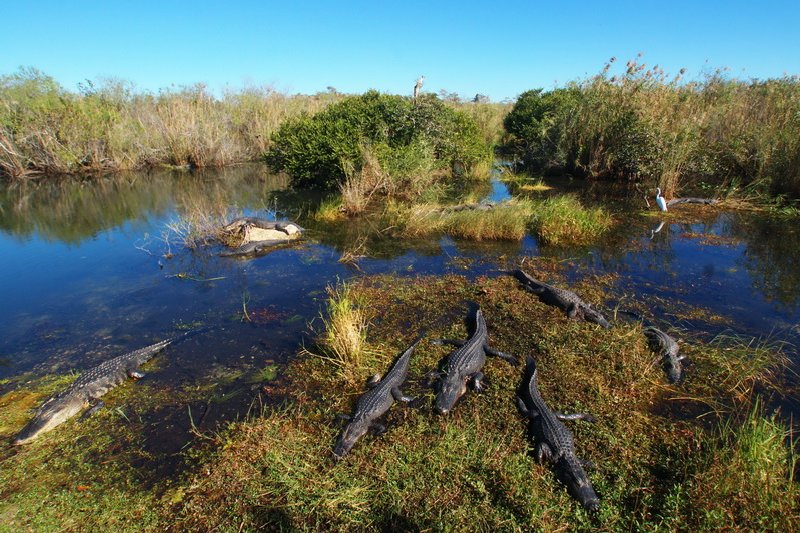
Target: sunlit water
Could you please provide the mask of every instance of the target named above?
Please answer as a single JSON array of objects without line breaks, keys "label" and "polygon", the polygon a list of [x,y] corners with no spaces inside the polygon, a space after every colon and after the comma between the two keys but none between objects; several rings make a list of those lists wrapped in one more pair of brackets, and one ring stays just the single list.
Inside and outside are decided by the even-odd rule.
[{"label": "sunlit water", "polygon": [[[358,268],[338,262],[343,250],[356,244],[363,229],[349,222],[328,230],[303,217],[318,199],[285,191],[285,183],[256,166],[202,174],[134,174],[97,180],[1,185],[0,197],[0,378],[10,378],[0,389],[25,385],[16,377],[85,369],[109,358],[175,334],[180,328],[210,326],[217,329],[172,348],[148,379],[166,385],[207,381],[222,374],[245,376],[271,364],[279,364],[296,354],[324,303],[326,286],[354,276],[391,272],[406,276],[428,274],[499,275],[520,256],[550,255],[562,260],[572,280],[590,273],[619,275],[608,304],[621,310],[644,302],[648,322],[680,328],[693,336],[710,338],[723,331],[796,343],[800,289],[800,267],[794,257],[800,241],[795,225],[744,213],[721,212],[690,224],[660,223],[659,217],[633,217],[604,242],[591,248],[541,249],[532,236],[515,243],[466,243],[445,238],[422,241],[387,240],[369,245],[370,256],[359,260]],[[298,220],[308,228],[306,244],[250,260],[218,257],[219,247],[186,248],[167,225],[191,210],[221,208],[236,212]],[[251,379],[226,379],[221,392],[236,392],[206,423],[235,416],[259,394]],[[482,195],[499,202],[509,194],[503,184],[495,181]],[[688,319],[679,311],[700,306],[706,315]],[[254,321],[242,320],[245,309]],[[722,319],[708,320],[703,316],[718,315]]]}]

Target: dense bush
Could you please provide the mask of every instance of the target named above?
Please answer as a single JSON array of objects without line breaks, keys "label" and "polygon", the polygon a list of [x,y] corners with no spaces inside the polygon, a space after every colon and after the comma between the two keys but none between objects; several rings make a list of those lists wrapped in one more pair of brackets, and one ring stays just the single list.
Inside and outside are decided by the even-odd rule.
[{"label": "dense bush", "polygon": [[623,74],[611,76],[612,60],[599,75],[551,92],[529,91],[520,96],[504,123],[509,139],[504,149],[525,163],[533,171],[555,166],[580,175],[642,181],[653,187],[660,186],[667,197],[672,196],[681,188],[705,184],[728,190],[741,187],[800,197],[800,84],[796,77],[744,81],[726,78],[723,71],[718,71],[697,82],[684,82],[681,74],[669,78],[658,66],[649,68],[635,60],[627,63]]},{"label": "dense bush", "polygon": [[566,158],[561,152],[560,139],[567,116],[576,106],[580,93],[572,89],[560,89],[544,93],[541,88],[522,93],[504,120],[504,128],[511,136],[507,147],[513,154],[521,157],[528,168],[540,170],[553,166],[562,166],[566,164]]},{"label": "dense bush", "polygon": [[450,172],[456,174],[466,174],[478,163],[490,157],[490,153],[475,122],[467,115],[448,107],[433,95],[423,95],[416,100],[369,91],[363,95],[350,97],[313,116],[304,115],[284,123],[273,136],[271,149],[266,153],[266,160],[274,170],[287,172],[297,187],[334,188],[345,182],[348,166],[358,173],[364,164],[364,151],[376,156],[381,167],[390,174],[398,174],[407,180],[409,170],[418,167],[413,160],[414,153],[427,160],[432,154],[434,164],[433,170]]}]

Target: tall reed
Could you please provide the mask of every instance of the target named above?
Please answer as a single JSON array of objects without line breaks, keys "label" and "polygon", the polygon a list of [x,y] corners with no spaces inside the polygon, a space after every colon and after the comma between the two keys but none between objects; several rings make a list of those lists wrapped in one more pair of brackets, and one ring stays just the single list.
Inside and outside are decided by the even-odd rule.
[{"label": "tall reed", "polygon": [[81,84],[77,93],[68,91],[42,72],[28,68],[0,78],[0,173],[14,179],[37,174],[62,174],[115,171],[162,165],[202,168],[219,166],[259,159],[268,148],[272,133],[285,119],[304,113],[315,113],[340,98],[338,94],[328,93],[309,96],[292,96],[279,93],[265,87],[247,87],[237,92],[228,90],[220,97],[213,96],[203,84],[151,93],[134,91],[130,84],[113,79]]},{"label": "tall reed", "polygon": [[[532,116],[529,123],[539,126],[528,133],[538,140],[542,135],[553,143],[544,146],[547,152],[542,159],[589,176],[642,181],[662,190],[667,198],[675,196],[680,189],[701,184],[717,186],[721,191],[731,191],[743,187],[775,193],[788,193],[800,198],[800,83],[797,76],[763,80],[742,80],[729,77],[725,69],[718,69],[695,81],[685,81],[685,69],[671,76],[658,66],[647,66],[640,55],[620,68],[613,57],[600,74],[559,89],[566,98],[549,100],[559,104],[541,116]],[[515,145],[524,151],[542,146],[522,137]]]}]

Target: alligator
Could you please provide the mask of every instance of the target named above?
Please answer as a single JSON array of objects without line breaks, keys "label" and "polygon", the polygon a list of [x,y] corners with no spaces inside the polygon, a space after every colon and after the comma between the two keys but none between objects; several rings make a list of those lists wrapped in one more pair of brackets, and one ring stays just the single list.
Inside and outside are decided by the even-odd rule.
[{"label": "alligator", "polygon": [[488,344],[488,334],[486,324],[481,310],[478,306],[475,312],[475,318],[476,328],[471,337],[465,341],[459,341],[442,339],[437,342],[453,344],[459,347],[446,359],[445,371],[433,371],[427,376],[437,378],[437,392],[435,402],[435,409],[437,413],[444,415],[450,412],[459,398],[466,393],[468,383],[477,392],[481,392],[486,386],[485,377],[481,370],[486,360],[487,354],[502,358],[514,365],[518,364],[515,357],[493,349]]},{"label": "alligator", "polygon": [[226,250],[218,254],[222,257],[254,257],[265,253],[279,245],[288,243],[290,241],[283,239],[269,239],[267,240],[255,241],[249,242],[231,250]]},{"label": "alligator", "polygon": [[650,347],[654,352],[663,357],[663,366],[671,383],[679,383],[682,377],[682,371],[681,362],[686,357],[678,355],[679,347],[676,341],[670,336],[664,332],[654,327],[649,327],[644,329],[644,333],[648,338]]},{"label": "alligator", "polygon": [[571,291],[552,286],[533,278],[521,269],[517,269],[512,273],[523,285],[526,289],[538,296],[543,303],[560,308],[570,319],[581,319],[598,324],[606,329],[612,326],[602,314],[583,301],[578,295]]},{"label": "alligator", "polygon": [[241,217],[222,227],[222,231],[228,235],[223,241],[230,246],[234,246],[233,241],[237,243],[239,247],[221,252],[219,256],[228,257],[250,257],[263,254],[278,245],[287,243],[299,237],[305,230],[297,224],[287,221],[269,221],[255,217]]},{"label": "alligator", "polygon": [[51,430],[74,416],[89,404],[98,402],[100,397],[123,382],[129,377],[138,379],[144,376],[137,368],[152,358],[160,351],[169,345],[190,335],[198,333],[203,330],[194,330],[113,358],[83,373],[70,387],[49,399],[38,409],[33,418],[14,439],[13,443],[17,445],[28,443],[43,433]]},{"label": "alligator", "polygon": [[269,221],[256,217],[238,217],[221,229],[227,232],[232,232],[237,231],[244,227],[249,226],[264,229],[273,229],[281,231],[288,235],[292,235],[296,233],[306,231],[301,227],[293,222],[285,221]]},{"label": "alligator", "polygon": [[706,198],[687,197],[683,198],[674,198],[666,202],[667,206],[670,207],[681,204],[687,204],[689,203],[694,204],[713,205],[717,204],[720,200],[713,198]]},{"label": "alligator", "polygon": [[546,405],[537,387],[538,373],[534,359],[528,355],[526,362],[526,367],[523,379],[518,391],[517,403],[520,413],[529,420],[528,436],[536,441],[534,454],[540,464],[546,462],[552,465],[557,477],[566,485],[570,494],[583,505],[586,510],[594,511],[599,508],[600,502],[584,469],[586,462],[578,458],[575,453],[573,435],[560,420],[571,420],[582,419],[593,421],[591,415],[581,413],[565,414],[554,412]]},{"label": "alligator", "polygon": [[385,427],[376,420],[387,412],[395,400],[405,402],[411,402],[412,398],[405,396],[400,388],[407,376],[410,359],[421,338],[411,345],[404,353],[397,357],[389,370],[382,379],[376,374],[368,383],[369,390],[359,397],[352,415],[339,415],[349,421],[339,436],[334,446],[333,453],[336,458],[341,458],[352,449],[358,439],[371,430],[378,434],[385,432]]}]

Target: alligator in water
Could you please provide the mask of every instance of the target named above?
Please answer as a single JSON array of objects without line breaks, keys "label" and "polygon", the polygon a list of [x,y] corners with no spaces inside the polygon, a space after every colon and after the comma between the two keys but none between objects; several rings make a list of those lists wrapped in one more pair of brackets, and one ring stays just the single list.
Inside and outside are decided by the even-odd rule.
[{"label": "alligator in water", "polygon": [[686,358],[678,355],[679,349],[677,342],[670,336],[662,331],[654,327],[649,327],[644,329],[644,333],[648,338],[650,347],[654,352],[663,357],[663,366],[671,383],[677,383],[681,380],[682,372],[681,361]]},{"label": "alligator in water", "polygon": [[593,511],[599,509],[600,501],[592,486],[583,466],[584,462],[575,455],[573,435],[560,420],[588,419],[593,420],[591,416],[586,414],[563,414],[552,411],[545,403],[538,390],[537,384],[538,374],[534,359],[528,356],[523,380],[518,391],[517,403],[520,413],[529,419],[529,436],[536,441],[534,453],[540,464],[546,462],[552,465],[557,476],[567,487],[570,494],[588,510]]},{"label": "alligator in water", "polygon": [[255,241],[244,244],[243,245],[231,250],[226,250],[218,254],[222,257],[252,257],[264,254],[282,244],[286,244],[291,241],[283,239],[269,239],[267,240]]},{"label": "alligator in water", "polygon": [[605,328],[611,328],[610,324],[601,313],[594,309],[573,292],[568,290],[558,288],[537,280],[533,278],[522,270],[517,268],[512,274],[522,283],[525,288],[539,297],[539,300],[546,304],[560,308],[570,319],[583,319],[600,325]]},{"label": "alligator in water", "polygon": [[475,314],[475,331],[467,341],[440,340],[455,345],[459,347],[447,359],[444,371],[432,373],[428,375],[437,378],[437,392],[435,402],[435,410],[440,414],[444,415],[451,411],[458,399],[466,393],[468,383],[477,392],[481,392],[485,386],[483,382],[485,377],[481,370],[486,360],[486,354],[497,356],[515,365],[518,361],[512,356],[493,349],[488,345],[488,334],[486,325],[481,309],[477,308]]},{"label": "alligator in water", "polygon": [[144,375],[138,371],[138,367],[152,358],[160,351],[174,342],[200,332],[200,330],[195,330],[113,358],[85,372],[67,389],[46,401],[35,414],[33,418],[14,439],[13,443],[17,445],[27,443],[71,418],[89,404],[95,401],[111,389],[125,381],[129,377],[140,379]]},{"label": "alligator in water", "polygon": [[341,416],[349,421],[337,439],[333,451],[335,457],[340,458],[350,451],[358,440],[371,429],[380,435],[386,428],[376,420],[387,412],[395,400],[409,402],[412,398],[405,396],[400,388],[407,378],[409,361],[421,339],[419,339],[395,360],[395,361],[382,379],[378,376],[373,377],[367,385],[371,388],[358,399],[353,414],[349,416]]},{"label": "alligator in water", "polygon": [[676,205],[685,204],[694,204],[713,205],[718,203],[720,200],[712,198],[706,198],[686,197],[684,198],[674,198],[666,202],[668,207],[672,207]]},{"label": "alligator in water", "polygon": [[[297,224],[287,221],[269,221],[255,217],[239,217],[221,228],[228,237],[224,240],[237,242],[239,247],[219,253],[224,257],[250,257],[264,254],[279,245],[287,243],[298,238],[305,230]],[[228,242],[229,246],[233,246],[232,242]]]}]

